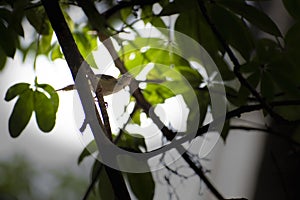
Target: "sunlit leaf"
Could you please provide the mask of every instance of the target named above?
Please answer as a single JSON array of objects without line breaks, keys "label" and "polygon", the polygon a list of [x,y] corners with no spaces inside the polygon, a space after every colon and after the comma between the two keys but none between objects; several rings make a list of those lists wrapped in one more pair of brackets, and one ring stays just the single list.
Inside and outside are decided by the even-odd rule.
[{"label": "sunlit leaf", "polygon": [[138,125],[142,124],[141,123],[140,119],[141,109],[136,109],[138,110],[134,112],[136,113],[134,113],[132,119],[131,117],[132,122]]},{"label": "sunlit leaf", "polygon": [[143,6],[142,9],[141,18],[144,22],[146,24],[151,21],[152,17],[153,17],[152,6],[153,5],[145,5],[147,6]]},{"label": "sunlit leaf", "polygon": [[173,91],[168,88],[170,87],[167,87],[163,84],[147,84],[147,86],[143,91],[143,93],[146,99],[153,105],[160,104],[158,103],[163,103],[166,99],[171,97],[175,95]]},{"label": "sunlit leaf", "polygon": [[97,45],[97,37],[89,32],[91,31],[90,30],[88,26],[82,27],[76,25],[75,27],[75,31],[73,33],[74,38],[77,45],[81,54],[82,54],[84,58],[88,56],[92,51],[96,49]]},{"label": "sunlit leaf", "polygon": [[59,44],[55,44],[54,48],[52,49],[51,56],[51,60],[53,61],[58,58],[63,58],[63,55],[60,49],[60,45]]},{"label": "sunlit leaf", "polygon": [[39,43],[39,52],[43,54],[46,54],[47,55],[51,49],[51,43],[53,32],[51,29],[49,32],[50,33],[46,35],[42,35]]},{"label": "sunlit leaf", "polygon": [[34,102],[33,91],[29,89],[28,88],[25,92],[21,93],[15,105],[11,115],[9,119],[9,132],[12,138],[13,137],[18,137],[24,129],[28,123],[31,117],[34,107]]},{"label": "sunlit leaf", "polygon": [[121,19],[126,22],[126,21],[130,14],[132,14],[132,8],[130,7],[126,7],[128,8],[124,8],[120,10]]}]

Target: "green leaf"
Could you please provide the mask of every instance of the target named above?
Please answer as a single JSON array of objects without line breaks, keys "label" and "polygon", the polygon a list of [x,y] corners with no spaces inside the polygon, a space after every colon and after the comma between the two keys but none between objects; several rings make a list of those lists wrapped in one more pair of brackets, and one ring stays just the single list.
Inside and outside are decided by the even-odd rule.
[{"label": "green leaf", "polygon": [[34,109],[37,123],[39,128],[44,132],[50,132],[53,128],[55,124],[56,114],[53,104],[53,103],[44,93],[37,91],[35,91],[34,94]]},{"label": "green leaf", "polygon": [[203,78],[198,71],[190,67],[184,66],[178,66],[174,68],[179,71],[191,85],[194,88],[198,88],[201,83],[203,80]]},{"label": "green leaf", "polygon": [[[175,23],[175,30],[179,32],[183,33],[191,37],[198,42],[210,53],[212,52],[217,53],[219,49],[222,51],[224,51],[220,49],[223,49],[220,45],[214,34],[206,22],[202,15],[199,15],[200,11],[194,8],[195,9],[188,10],[185,12],[182,11],[177,19]],[[186,44],[180,42],[182,41],[178,40],[176,42],[181,46],[185,47]],[[194,47],[189,47],[192,48]]]},{"label": "green leaf", "polygon": [[173,3],[168,3],[167,5],[163,6],[163,8],[159,14],[157,15],[162,16],[168,16],[179,13],[179,10],[176,4],[177,3],[171,2]]},{"label": "green leaf", "polygon": [[141,123],[140,119],[141,109],[136,109],[138,110],[134,112],[136,113],[134,113],[132,119],[131,117],[132,122],[138,125],[142,124]]},{"label": "green leaf", "polygon": [[221,136],[224,142],[226,142],[226,140],[230,130],[230,121],[228,120],[226,120],[223,127],[221,134]]},{"label": "green leaf", "polygon": [[26,91],[21,94],[14,107],[11,115],[9,119],[9,132],[11,136],[11,137],[15,138],[19,136],[24,129],[28,123],[31,117],[34,107],[34,101],[33,92],[31,89],[27,89]]},{"label": "green leaf", "polygon": [[170,87],[166,87],[165,84],[154,84],[148,83],[146,88],[143,91],[143,93],[145,97],[152,105],[156,105],[157,104],[162,103],[168,98],[175,96],[175,93],[168,88]]},{"label": "green leaf", "polygon": [[9,27],[11,28],[17,33],[21,36],[24,37],[24,31],[22,26],[22,22],[24,15],[25,8],[28,4],[28,1],[26,0],[16,0],[15,2],[14,0],[12,15],[11,21],[9,23]]},{"label": "green leaf", "polygon": [[229,66],[221,56],[217,54],[218,55],[212,56],[214,61],[218,68],[221,75],[222,79],[226,81],[227,80],[231,80],[235,78],[235,76],[233,72],[229,67]]},{"label": "green leaf", "polygon": [[21,95],[26,91],[29,90],[30,85],[27,83],[18,83],[14,85],[9,88],[6,93],[5,98],[6,101],[9,101],[16,97],[16,96]]},{"label": "green leaf", "polygon": [[88,56],[92,51],[96,49],[97,45],[97,38],[96,36],[91,34],[90,32],[90,28],[87,26],[82,27],[82,28],[78,25],[75,26],[75,30],[73,33],[74,38],[77,45],[80,51],[84,58]]},{"label": "green leaf", "polygon": [[43,6],[40,6],[30,9],[29,8],[26,12],[26,16],[30,24],[34,27],[37,32],[38,33],[44,35],[49,35],[51,28],[51,26],[46,13]]},{"label": "green leaf", "polygon": [[261,84],[261,92],[264,98],[266,98],[268,100],[272,100],[274,96],[274,84],[271,76],[268,72],[264,72],[262,73]]},{"label": "green leaf", "polygon": [[146,173],[127,173],[128,182],[129,182],[131,189],[136,197],[140,200],[152,200],[154,196],[155,183],[154,182],[151,171]]},{"label": "green leaf", "polygon": [[123,133],[120,140],[118,141],[117,145],[122,148],[126,149],[130,149],[136,151],[136,152],[140,152],[141,151],[140,148],[147,150],[147,145],[146,147],[145,139],[142,135],[138,134],[133,134]]},{"label": "green leaf", "polygon": [[0,19],[1,19],[7,22],[8,24],[11,20],[11,16],[12,14],[10,13],[12,12],[5,8],[0,8]]},{"label": "green leaf", "polygon": [[131,7],[127,7],[122,9],[121,8],[120,13],[121,18],[125,23],[127,19],[130,15],[131,13],[132,15],[132,8]]},{"label": "green leaf", "polygon": [[150,22],[151,22],[152,25],[159,28],[166,28],[166,26],[164,22],[161,18],[162,17],[157,16],[153,16]]},{"label": "green leaf", "polygon": [[18,39],[16,33],[11,30],[11,29],[6,27],[2,22],[0,19],[0,34],[1,32],[0,46],[7,56],[13,58],[16,50],[17,40]]},{"label": "green leaf", "polygon": [[250,58],[251,52],[254,46],[253,39],[249,30],[242,20],[240,19],[235,15],[231,12],[220,6],[216,5],[211,5],[209,8],[209,12],[212,20],[218,30],[222,35],[227,42],[233,47],[240,52],[241,55],[247,60]]},{"label": "green leaf", "polygon": [[281,52],[279,47],[276,42],[270,39],[263,38],[263,39],[258,40],[256,46],[256,51],[258,59],[263,63],[267,63],[277,58]]},{"label": "green leaf", "polygon": [[152,9],[152,5],[145,5],[147,6],[143,6],[142,9],[141,18],[144,22],[146,24],[151,21],[151,19],[153,15]]},{"label": "green leaf", "polygon": [[50,33],[46,35],[42,35],[41,38],[40,42],[39,43],[39,53],[47,55],[51,49],[51,42],[53,33],[52,29],[48,32]]},{"label": "green leaf", "polygon": [[56,90],[50,85],[46,84],[37,84],[37,87],[41,88],[46,92],[49,94],[50,98],[49,100],[50,100],[52,106],[55,113],[56,113],[59,105],[59,97]]},{"label": "green leaf", "polygon": [[57,42],[54,46],[54,47],[51,53],[51,60],[53,61],[58,58],[63,58],[63,55],[60,49],[60,46]]},{"label": "green leaf", "polygon": [[280,31],[276,24],[272,21],[270,17],[268,16],[263,12],[254,7],[247,4],[243,1],[222,0],[217,2],[223,5],[231,10],[235,13],[239,14],[247,20],[252,24],[256,26],[263,31],[275,36],[282,36]]},{"label": "green leaf", "polygon": [[[208,106],[210,103],[210,97],[208,91],[202,91],[198,90],[196,91],[195,91],[197,98],[199,107],[200,115],[199,124],[200,128],[202,126],[206,116],[207,112]],[[187,103],[187,106],[191,105],[188,100],[185,99],[189,98],[184,96],[186,98],[184,98]],[[192,109],[194,108],[190,107],[188,108]],[[192,123],[194,123],[194,120],[192,120]]]},{"label": "green leaf", "polygon": [[7,58],[4,51],[3,51],[1,47],[0,48],[0,72],[5,66]]},{"label": "green leaf", "polygon": [[[247,101],[247,99],[250,94],[250,92],[248,88],[247,88],[243,85],[241,85],[239,90],[238,93],[239,103],[240,101],[241,105],[245,104]],[[253,88],[255,89],[257,86],[260,80],[260,71],[258,70],[256,71],[246,78],[246,80],[252,87]]]},{"label": "green leaf", "polygon": [[108,176],[106,172],[106,170],[102,169],[100,173],[98,186],[98,190],[100,195],[100,199],[103,200],[109,200],[116,199],[114,193],[111,183]]},{"label": "green leaf", "polygon": [[289,13],[294,19],[300,19],[300,4],[299,0],[283,0],[283,3],[286,9]]},{"label": "green leaf", "polygon": [[95,181],[99,180],[99,173],[100,171],[104,171],[103,168],[103,166],[101,162],[97,159],[95,159],[91,170],[91,181],[92,181],[96,180]]},{"label": "green leaf", "polygon": [[240,98],[238,93],[235,89],[231,88],[233,87],[225,86],[226,93],[226,97],[228,101],[232,104],[236,106],[240,106],[244,104],[245,102],[245,98]]},{"label": "green leaf", "polygon": [[95,140],[92,140],[84,149],[81,153],[79,157],[78,158],[78,162],[77,160],[78,166],[84,159],[85,158],[89,156],[98,150]]},{"label": "green leaf", "polygon": [[290,28],[285,36],[285,40],[286,46],[288,49],[289,50],[298,50],[300,49],[299,45],[300,47],[300,37],[299,39],[300,31],[300,22],[299,22],[295,24]]}]

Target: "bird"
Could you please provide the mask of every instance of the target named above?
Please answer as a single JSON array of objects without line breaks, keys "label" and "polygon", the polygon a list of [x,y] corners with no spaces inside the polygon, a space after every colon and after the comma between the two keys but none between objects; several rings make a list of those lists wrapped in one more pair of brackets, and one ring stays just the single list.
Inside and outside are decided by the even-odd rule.
[{"label": "bird", "polygon": [[[102,92],[103,96],[107,96],[117,92],[121,90],[130,84],[132,80],[132,76],[127,74],[123,74],[123,75],[116,79],[115,77],[109,75],[103,74],[96,74],[96,78],[100,81],[102,88]],[[76,89],[74,84],[72,84],[57,90],[55,91],[68,91]]]}]

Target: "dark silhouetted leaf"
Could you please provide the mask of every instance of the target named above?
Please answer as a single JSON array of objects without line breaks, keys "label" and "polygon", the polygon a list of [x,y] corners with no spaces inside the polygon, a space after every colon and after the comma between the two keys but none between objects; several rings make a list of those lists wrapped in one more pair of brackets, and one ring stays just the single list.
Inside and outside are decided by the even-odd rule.
[{"label": "dark silhouetted leaf", "polygon": [[299,0],[283,0],[284,5],[286,9],[292,17],[296,19],[300,19],[300,4]]},{"label": "dark silhouetted leaf", "polygon": [[89,156],[98,150],[95,140],[92,140],[84,149],[81,153],[79,157],[78,158],[78,162],[77,160],[78,166],[84,159],[85,158]]},{"label": "dark silhouetted leaf", "polygon": [[0,71],[5,67],[6,61],[7,59],[5,53],[0,46]]},{"label": "dark silhouetted leaf", "polygon": [[131,189],[136,197],[141,200],[152,200],[154,196],[155,183],[154,182],[151,171],[146,173],[127,173],[128,182],[129,182]]},{"label": "dark silhouetted leaf", "polygon": [[50,132],[53,128],[55,124],[56,114],[53,104],[53,103],[44,93],[37,91],[35,91],[34,94],[34,109],[37,123],[39,128],[44,132]]},{"label": "dark silhouetted leaf", "polygon": [[24,92],[28,90],[29,90],[29,86],[31,86],[27,83],[18,83],[10,87],[6,93],[5,98],[6,101],[10,101],[11,100],[17,96],[22,94]]},{"label": "dark silhouetted leaf", "polygon": [[247,61],[250,57],[250,55],[252,50],[254,46],[253,40],[249,30],[243,22],[243,21],[236,16],[234,14],[222,7],[217,5],[213,5],[209,7],[210,14],[213,22],[216,26],[218,30],[222,35],[227,42],[233,47],[240,52],[240,53]]},{"label": "dark silhouetted leaf", "polygon": [[276,43],[272,40],[264,38],[257,41],[256,48],[256,53],[259,60],[260,61],[263,63],[266,63],[271,61],[275,59],[279,56],[280,52],[280,48],[278,47],[277,43]]},{"label": "dark silhouetted leaf", "polygon": [[101,200],[116,199],[114,193],[113,189],[108,176],[106,172],[106,170],[102,169],[100,173],[98,186],[98,190],[100,195]]},{"label": "dark silhouetted leaf", "polygon": [[256,26],[263,31],[273,35],[276,36],[281,36],[281,33],[279,29],[276,24],[272,21],[270,17],[268,16],[263,12],[254,7],[249,5],[242,1],[222,0],[218,2],[231,10],[235,13],[239,14],[247,20],[252,24]]},{"label": "dark silhouetted leaf", "polygon": [[45,11],[43,6],[39,6],[28,10],[26,12],[26,16],[31,25],[34,27],[37,32],[43,35],[49,35],[51,27],[50,23],[48,19]]},{"label": "dark silhouetted leaf", "polygon": [[33,91],[29,89],[26,90],[26,91],[21,94],[15,105],[11,115],[9,119],[9,132],[12,138],[13,137],[18,137],[24,129],[28,123],[31,117],[34,107],[34,102]]},{"label": "dark silhouetted leaf", "polygon": [[226,120],[223,127],[221,134],[221,138],[222,138],[225,143],[230,130],[230,121],[228,120]]},{"label": "dark silhouetted leaf", "polygon": [[15,54],[17,41],[17,37],[16,33],[11,30],[11,29],[6,27],[2,22],[0,19],[0,34],[1,32],[0,46],[7,56],[13,58],[14,54]]},{"label": "dark silhouetted leaf", "polygon": [[136,152],[140,152],[141,150],[140,148],[147,150],[146,143],[145,144],[145,139],[142,135],[138,134],[133,134],[123,133],[120,140],[118,141],[117,145],[122,148],[126,149],[130,149],[135,151]]},{"label": "dark silhouetted leaf", "polygon": [[49,100],[50,100],[53,107],[54,112],[56,113],[59,105],[59,97],[56,90],[50,85],[46,84],[38,84],[37,86],[42,89],[49,94],[50,98]]},{"label": "dark silhouetted leaf", "polygon": [[179,13],[179,10],[176,4],[176,3],[173,2],[168,4],[164,6],[163,7],[163,8],[159,14],[157,15],[162,16],[168,16]]},{"label": "dark silhouetted leaf", "polygon": [[274,96],[274,83],[271,76],[268,72],[264,72],[262,75],[261,82],[261,91],[263,98],[267,99],[268,100],[272,100]]}]

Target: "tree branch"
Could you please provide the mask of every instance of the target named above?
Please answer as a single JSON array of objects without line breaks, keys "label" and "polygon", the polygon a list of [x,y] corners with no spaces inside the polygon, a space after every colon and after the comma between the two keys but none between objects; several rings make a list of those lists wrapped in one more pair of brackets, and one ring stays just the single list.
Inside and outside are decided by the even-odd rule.
[{"label": "tree branch", "polygon": [[[89,122],[94,118],[90,114],[95,112],[93,99],[91,94],[86,75],[88,76],[94,87],[96,79],[93,72],[84,60],[80,53],[72,35],[66,22],[57,0],[41,0],[47,14],[52,27],[57,37],[67,62],[72,74],[72,76],[75,82],[77,77],[81,81],[77,88],[80,99],[84,110],[85,116],[87,118],[90,125],[98,146],[99,147],[100,142],[95,132],[99,133],[99,127],[94,123]],[[107,166],[105,166],[106,171],[113,187],[114,192],[117,199],[131,199],[121,173],[118,171]],[[86,74],[82,75],[80,72],[78,75],[81,65]],[[97,97],[101,97],[98,100],[99,102],[104,99],[98,93]],[[99,108],[103,108],[101,104]],[[99,123],[103,123],[100,120]]]}]

